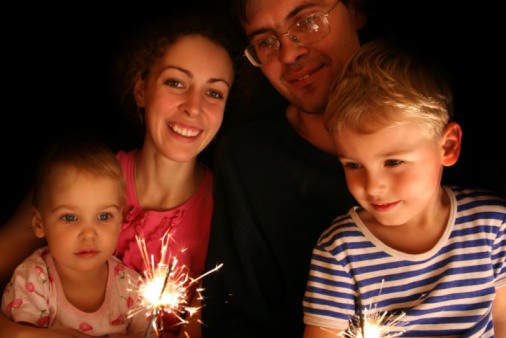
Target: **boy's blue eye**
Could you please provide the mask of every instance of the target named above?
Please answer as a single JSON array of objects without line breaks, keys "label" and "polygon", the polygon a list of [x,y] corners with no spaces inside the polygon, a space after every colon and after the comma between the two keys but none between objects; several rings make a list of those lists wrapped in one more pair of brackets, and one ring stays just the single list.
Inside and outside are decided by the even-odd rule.
[{"label": "boy's blue eye", "polygon": [[387,160],[385,163],[386,166],[395,166],[400,164],[404,162],[400,160]]},{"label": "boy's blue eye", "polygon": [[361,168],[361,165],[357,163],[348,163],[344,165],[346,169],[347,168],[353,169],[357,169]]},{"label": "boy's blue eye", "polygon": [[77,216],[73,215],[69,215],[71,214],[62,216],[62,219],[67,222],[73,222],[77,220]]}]

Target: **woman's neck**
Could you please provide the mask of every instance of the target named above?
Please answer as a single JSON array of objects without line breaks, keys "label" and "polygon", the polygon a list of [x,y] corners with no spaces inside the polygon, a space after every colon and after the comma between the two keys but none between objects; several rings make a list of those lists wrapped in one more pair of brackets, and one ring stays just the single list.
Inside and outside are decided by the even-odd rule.
[{"label": "woman's neck", "polygon": [[162,211],[174,209],[183,204],[190,199],[197,190],[205,175],[205,168],[197,162],[196,158],[192,161],[181,163],[171,161],[160,155],[142,149],[137,151],[134,162],[134,181],[137,199],[144,210]]}]

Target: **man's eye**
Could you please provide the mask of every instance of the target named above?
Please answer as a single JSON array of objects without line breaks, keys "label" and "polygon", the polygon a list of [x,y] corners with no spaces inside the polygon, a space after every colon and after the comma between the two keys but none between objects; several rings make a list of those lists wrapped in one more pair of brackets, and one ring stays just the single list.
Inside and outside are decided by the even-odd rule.
[{"label": "man's eye", "polygon": [[317,22],[315,22],[316,17],[317,16],[313,15],[299,21],[296,26],[298,31],[301,32],[311,32],[316,31],[320,28]]},{"label": "man's eye", "polygon": [[297,26],[301,27],[305,27],[311,25],[314,20],[314,16],[310,16],[300,20],[297,24]]},{"label": "man's eye", "polygon": [[257,48],[261,49],[270,48],[274,45],[277,39],[276,37],[269,37],[267,38],[266,38],[257,42]]},{"label": "man's eye", "polygon": [[62,216],[62,219],[67,222],[73,222],[77,220],[77,216],[73,215],[66,215]]}]

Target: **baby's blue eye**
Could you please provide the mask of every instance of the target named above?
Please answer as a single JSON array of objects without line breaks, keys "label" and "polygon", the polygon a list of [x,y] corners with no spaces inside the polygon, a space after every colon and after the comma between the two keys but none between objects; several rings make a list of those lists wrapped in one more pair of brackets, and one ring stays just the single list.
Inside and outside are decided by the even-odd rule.
[{"label": "baby's blue eye", "polygon": [[73,222],[77,220],[77,216],[73,215],[66,215],[62,216],[62,219],[67,222]]},{"label": "baby's blue eye", "polygon": [[103,213],[98,216],[98,219],[101,221],[105,221],[109,220],[112,216],[112,215],[107,213]]}]

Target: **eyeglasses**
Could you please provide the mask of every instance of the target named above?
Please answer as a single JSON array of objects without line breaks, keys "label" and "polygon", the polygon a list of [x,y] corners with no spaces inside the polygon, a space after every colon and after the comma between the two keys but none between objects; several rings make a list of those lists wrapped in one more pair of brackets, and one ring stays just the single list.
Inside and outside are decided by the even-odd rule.
[{"label": "eyeglasses", "polygon": [[274,35],[267,36],[258,41],[248,46],[245,50],[245,54],[250,62],[257,67],[265,65],[279,58],[281,45],[280,40],[283,36],[288,36],[292,42],[299,46],[306,46],[316,42],[322,39],[330,33],[330,27],[327,17],[341,0],[339,0],[325,13],[321,12],[317,12],[300,20],[289,27],[286,33],[278,37]]}]

